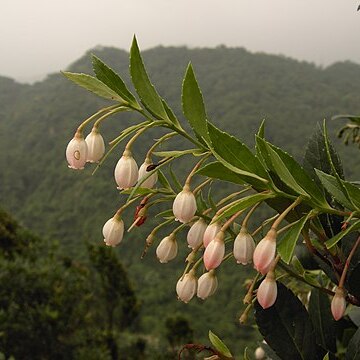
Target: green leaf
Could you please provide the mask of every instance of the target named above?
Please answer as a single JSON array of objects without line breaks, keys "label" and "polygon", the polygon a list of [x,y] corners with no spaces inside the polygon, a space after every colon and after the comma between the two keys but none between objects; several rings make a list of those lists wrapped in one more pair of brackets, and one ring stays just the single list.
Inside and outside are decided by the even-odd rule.
[{"label": "green leaf", "polygon": [[360,356],[360,327],[355,333],[351,339],[348,345],[347,350],[345,356],[345,360],[358,360]]},{"label": "green leaf", "polygon": [[303,228],[310,214],[305,215],[292,226],[285,234],[281,236],[278,244],[277,249],[283,261],[289,264],[292,258],[293,253],[298,239]]},{"label": "green leaf", "polygon": [[265,138],[265,121],[264,119],[261,123],[261,124],[258,131],[257,136],[263,139]]},{"label": "green leaf", "polygon": [[212,344],[217,351],[221,354],[226,357],[232,358],[232,355],[230,351],[226,345],[225,345],[221,339],[210,330],[209,333],[209,339]]},{"label": "green leaf", "polygon": [[102,82],[96,78],[92,76],[85,74],[80,73],[62,72],[67,78],[73,82],[89,91],[94,93],[99,96],[108,99],[123,102],[123,98],[122,98],[115,92]]},{"label": "green leaf", "polygon": [[315,337],[315,332],[308,314],[306,310],[298,298],[288,289],[280,283],[277,283],[278,289],[277,300],[273,306],[265,310],[260,305],[256,300],[254,305],[255,309],[255,319],[260,331],[267,343],[281,359],[302,360],[322,360],[324,353],[321,348],[316,344]]},{"label": "green leaf", "polygon": [[207,118],[202,94],[197,82],[191,63],[190,63],[187,68],[182,87],[182,104],[183,112],[199,140],[208,143],[210,140],[209,135],[207,132]]},{"label": "green leaf", "polygon": [[161,119],[168,120],[168,116],[163,104],[161,97],[158,94],[155,88],[150,81],[141,57],[139,48],[137,42],[136,37],[134,36],[130,52],[130,72],[133,84],[142,102],[148,111],[153,114],[156,118]]},{"label": "green leaf", "polygon": [[269,357],[266,359],[277,360],[281,360],[271,348],[271,347],[263,342],[258,345],[265,351],[265,354]]},{"label": "green leaf", "polygon": [[243,176],[249,184],[253,185],[258,189],[268,189],[268,180],[269,176],[261,163],[258,159],[247,147],[247,146],[234,137],[220,130],[210,123],[208,123],[208,129],[213,153],[218,160],[225,166],[236,173]]},{"label": "green leaf", "polygon": [[358,220],[352,224],[342,231],[335,236],[325,242],[326,247],[329,249],[331,248],[339,242],[343,237],[352,232],[357,231],[360,229],[360,220]]},{"label": "green leaf", "polygon": [[183,187],[183,186],[178,179],[175,173],[172,169],[172,166],[169,167],[169,172],[172,179],[173,183],[175,187],[176,192],[178,192],[182,191]]},{"label": "green leaf", "polygon": [[250,360],[249,356],[248,355],[248,348],[247,347],[244,349],[243,360]]},{"label": "green leaf", "polygon": [[165,188],[170,190],[173,191],[172,187],[171,186],[163,172],[160,170],[158,170],[158,180],[161,185]]},{"label": "green leaf", "polygon": [[246,209],[255,204],[263,201],[270,198],[274,198],[276,196],[272,193],[257,193],[259,194],[255,194],[244,197],[235,202],[234,203],[233,205],[228,208],[222,213],[218,216],[216,217],[216,221],[219,221],[227,217],[229,217],[239,211]]},{"label": "green leaf", "polygon": [[358,115],[350,115],[348,114],[344,115],[340,114],[342,115],[337,115],[332,117],[331,120],[345,119],[349,120],[357,125],[359,125],[360,127],[360,116]]},{"label": "green leaf", "polygon": [[221,180],[231,182],[237,184],[244,184],[245,182],[242,177],[238,174],[233,172],[223,165],[219,161],[215,161],[207,164],[199,169],[196,173],[204,176]]},{"label": "green leaf", "polygon": [[318,289],[312,289],[308,307],[309,315],[315,330],[316,334],[317,343],[325,349],[334,353],[336,352],[336,340],[335,323],[332,317],[329,298],[328,295]]},{"label": "green leaf", "polygon": [[346,189],[348,194],[351,199],[353,204],[355,205],[357,209],[360,209],[360,190],[358,187],[351,183],[347,181],[343,180],[342,182]]},{"label": "green leaf", "polygon": [[315,169],[316,174],[323,185],[324,187],[328,192],[334,199],[345,207],[352,210],[356,209],[353,205],[348,199],[347,194],[344,194],[342,187],[339,186],[339,183],[337,179],[333,176],[325,173],[317,169]]},{"label": "green leaf", "polygon": [[131,105],[137,109],[141,109],[141,108],[133,94],[128,90],[124,82],[116,72],[109,67],[97,57],[94,55],[92,55],[93,68],[97,78],[105,84]]}]

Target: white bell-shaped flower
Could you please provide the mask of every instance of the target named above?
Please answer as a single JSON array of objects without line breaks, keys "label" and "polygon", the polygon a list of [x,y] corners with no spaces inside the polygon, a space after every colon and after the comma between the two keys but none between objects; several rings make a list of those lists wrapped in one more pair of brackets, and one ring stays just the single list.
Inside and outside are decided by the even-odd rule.
[{"label": "white bell-shaped flower", "polygon": [[190,228],[187,234],[187,239],[188,247],[192,248],[193,249],[197,248],[202,244],[205,231],[207,227],[205,220],[201,218],[195,222]]},{"label": "white bell-shaped flower", "polygon": [[221,229],[221,225],[219,222],[215,222],[213,223],[208,225],[204,233],[203,238],[203,244],[205,248],[206,248],[211,241],[215,238],[217,234]]},{"label": "white bell-shaped flower", "polygon": [[218,285],[218,281],[216,276],[214,270],[210,270],[210,271],[205,273],[198,279],[197,296],[203,300],[214,294],[217,289]]},{"label": "white bell-shaped flower", "polygon": [[273,271],[268,271],[267,275],[260,285],[257,291],[257,299],[259,303],[263,309],[266,309],[270,307],[275,303],[277,296],[277,286],[274,273]]},{"label": "white bell-shaped flower", "polygon": [[156,253],[157,257],[161,263],[166,263],[170,261],[176,257],[178,251],[178,247],[176,239],[174,235],[170,233],[170,235],[166,237],[161,241],[156,250]]},{"label": "white bell-shaped flower", "polygon": [[266,359],[266,355],[265,352],[262,347],[257,347],[254,353],[255,357],[256,360],[264,360]]},{"label": "white bell-shaped flower", "polygon": [[183,223],[187,223],[192,219],[196,212],[197,208],[196,200],[194,194],[190,190],[188,186],[185,186],[183,190],[177,195],[173,203],[173,212],[175,219]]},{"label": "white bell-shaped flower", "polygon": [[119,160],[115,168],[114,174],[116,182],[118,186],[118,189],[126,189],[134,186],[137,181],[138,177],[138,167],[136,162],[132,155],[131,150],[125,150],[122,156]]},{"label": "white bell-shaped flower", "polygon": [[[153,188],[156,183],[158,179],[158,175],[157,172],[152,173],[147,179],[142,182],[140,186],[144,188]],[[139,182],[149,174],[149,172],[147,172],[147,167],[152,164],[151,160],[148,158],[146,158],[143,164],[140,166],[138,176],[138,182]]]},{"label": "white bell-shaped flower", "polygon": [[250,234],[248,233],[247,229],[243,227],[240,231],[236,238],[235,238],[233,250],[234,257],[238,263],[245,265],[252,262],[253,255],[255,248],[255,244],[254,240]]},{"label": "white bell-shaped flower", "polygon": [[100,161],[103,156],[105,152],[105,145],[104,140],[102,136],[99,132],[97,128],[93,128],[91,132],[89,133],[85,139],[87,146],[87,162],[94,163],[96,163]]},{"label": "white bell-shaped flower", "polygon": [[184,277],[179,279],[176,285],[176,291],[179,299],[185,303],[188,303],[193,297],[196,293],[197,287],[197,278],[196,278],[194,270],[192,270],[188,273],[187,274],[186,273]]},{"label": "white bell-shaped flower", "polygon": [[117,245],[122,241],[124,232],[124,224],[122,219],[120,219],[116,214],[115,216],[109,219],[104,225],[102,230],[104,238],[104,241],[107,246],[113,246],[113,247]]},{"label": "white bell-shaped flower", "polygon": [[87,145],[82,135],[79,135],[77,132],[74,137],[68,144],[66,150],[66,158],[68,163],[68,167],[73,169],[77,169],[79,170],[83,169],[86,162],[87,156]]},{"label": "white bell-shaped flower", "polygon": [[206,248],[204,252],[203,259],[205,267],[208,271],[217,268],[221,263],[224,257],[225,253],[224,233],[221,230],[217,235],[214,240],[212,240]]},{"label": "white bell-shaped flower", "polygon": [[266,235],[257,245],[254,251],[253,257],[254,267],[258,271],[263,275],[267,273],[271,264],[275,257],[276,249],[276,241],[277,233],[275,229],[270,229]]},{"label": "white bell-shaped flower", "polygon": [[345,293],[343,288],[337,287],[335,291],[335,294],[332,300],[331,305],[331,311],[333,316],[336,321],[340,320],[344,315],[346,308],[346,306]]}]

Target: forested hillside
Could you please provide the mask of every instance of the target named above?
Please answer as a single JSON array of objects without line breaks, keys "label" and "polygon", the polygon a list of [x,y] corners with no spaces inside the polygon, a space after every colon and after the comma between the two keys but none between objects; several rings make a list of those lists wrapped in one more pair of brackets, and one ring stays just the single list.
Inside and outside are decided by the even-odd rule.
[{"label": "forested hillside", "polygon": [[[40,235],[59,241],[62,252],[74,259],[85,259],[87,255],[85,241],[102,244],[101,227],[121,202],[112,177],[114,165],[121,153],[121,146],[92,177],[91,168],[81,172],[69,171],[64,154],[66,145],[71,138],[78,123],[104,105],[98,98],[76,87],[58,73],[30,86],[18,84],[7,78],[0,78],[0,205],[18,217],[20,222]],[[349,62],[339,63],[323,69],[311,64],[277,56],[250,53],[240,48],[193,49],[156,47],[143,53],[149,74],[160,93],[181,118],[181,82],[187,63],[192,60],[205,100],[209,117],[214,123],[252,145],[255,132],[262,119],[266,118],[266,136],[272,143],[283,146],[299,159],[303,156],[307,139],[316,128],[317,123],[338,113],[359,113],[360,95],[360,66]],[[169,314],[181,314],[189,319],[197,338],[205,338],[208,329],[212,329],[234,348],[254,346],[251,328],[238,326],[237,318],[242,307],[243,282],[247,271],[230,261],[221,268],[218,293],[203,304],[196,299],[186,306],[176,300],[174,286],[183,269],[183,260],[181,256],[173,263],[165,265],[158,264],[152,248],[145,260],[139,260],[148,231],[145,225],[129,235],[116,250],[132,281],[137,295],[141,302],[141,331],[156,337],[164,336],[164,318]],[[96,48],[94,53],[128,79],[128,54],[124,51],[112,48]],[[357,179],[360,174],[356,148],[347,148],[335,139],[335,145],[346,160],[344,165],[349,179]],[[107,141],[113,139],[127,124],[140,120],[133,116],[122,115],[111,121],[105,121],[102,128]],[[89,73],[91,69],[90,52],[70,66],[71,71]],[[151,142],[139,142],[134,156],[140,165]],[[329,123],[330,133],[334,134],[340,123]],[[180,162],[174,172],[187,164]],[[153,133],[155,139],[159,134]]]}]

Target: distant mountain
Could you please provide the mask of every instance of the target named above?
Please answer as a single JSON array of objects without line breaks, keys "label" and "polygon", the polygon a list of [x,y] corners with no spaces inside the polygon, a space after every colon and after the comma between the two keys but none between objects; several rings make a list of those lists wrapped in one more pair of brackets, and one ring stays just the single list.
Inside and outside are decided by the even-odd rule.
[{"label": "distant mountain", "polygon": [[[120,154],[120,147],[94,177],[90,176],[91,170],[75,173],[67,169],[64,154],[66,145],[80,121],[104,105],[103,101],[70,83],[59,74],[51,74],[43,81],[30,85],[22,85],[6,78],[0,78],[0,204],[17,216],[23,224],[41,234],[59,239],[65,245],[63,250],[81,258],[83,251],[82,239],[101,242],[101,227],[120,203],[112,176],[114,165]],[[151,78],[158,90],[181,118],[181,82],[187,63],[191,60],[195,68],[211,120],[251,145],[256,131],[262,119],[266,118],[266,136],[272,142],[286,148],[297,158],[301,158],[308,138],[322,119],[340,113],[359,113],[360,95],[360,66],[349,62],[338,63],[326,68],[280,56],[251,53],[241,48],[189,49],[184,47],[158,47],[143,52],[144,60]],[[251,341],[253,334],[250,328],[235,328],[236,316],[242,307],[241,296],[244,270],[228,261],[220,273],[220,287],[217,295],[201,306],[199,300],[187,306],[176,301],[174,290],[175,282],[182,270],[182,258],[169,265],[159,265],[152,252],[142,263],[139,259],[147,231],[141,227],[140,233],[128,235],[119,249],[143,304],[143,318],[145,329],[156,334],[162,333],[162,325],[158,320],[168,311],[191,315],[197,334],[206,335],[207,329],[215,329],[224,339],[242,346]],[[128,53],[114,48],[103,48],[90,51],[68,68],[72,71],[91,73],[90,52],[94,53],[116,70],[128,81]],[[345,165],[348,175],[354,179],[359,176],[358,149],[346,148],[336,139],[336,145],[346,160]],[[105,122],[103,126],[104,136],[109,140],[128,124],[137,120],[135,115],[118,115],[116,119]],[[138,145],[135,155],[139,164],[151,142],[150,138]],[[330,133],[334,134],[340,123],[329,123]],[[218,313],[219,303],[225,311]]]}]

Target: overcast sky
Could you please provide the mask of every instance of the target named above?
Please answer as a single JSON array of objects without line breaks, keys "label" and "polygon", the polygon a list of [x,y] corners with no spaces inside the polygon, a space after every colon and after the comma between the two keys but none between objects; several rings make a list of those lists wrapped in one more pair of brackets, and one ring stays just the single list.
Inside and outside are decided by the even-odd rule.
[{"label": "overcast sky", "polygon": [[222,44],[234,47],[244,47],[250,50],[286,55],[299,59],[303,59],[325,65],[340,60],[349,59],[360,63],[360,12],[356,11],[360,1],[346,0],[126,0],[0,0],[0,75],[9,76],[23,81],[37,78],[47,73],[59,71],[78,58],[87,50],[97,45],[110,45],[128,50],[134,33],[136,33],[140,47],[145,49],[158,45],[187,45],[191,47],[212,47]]}]

